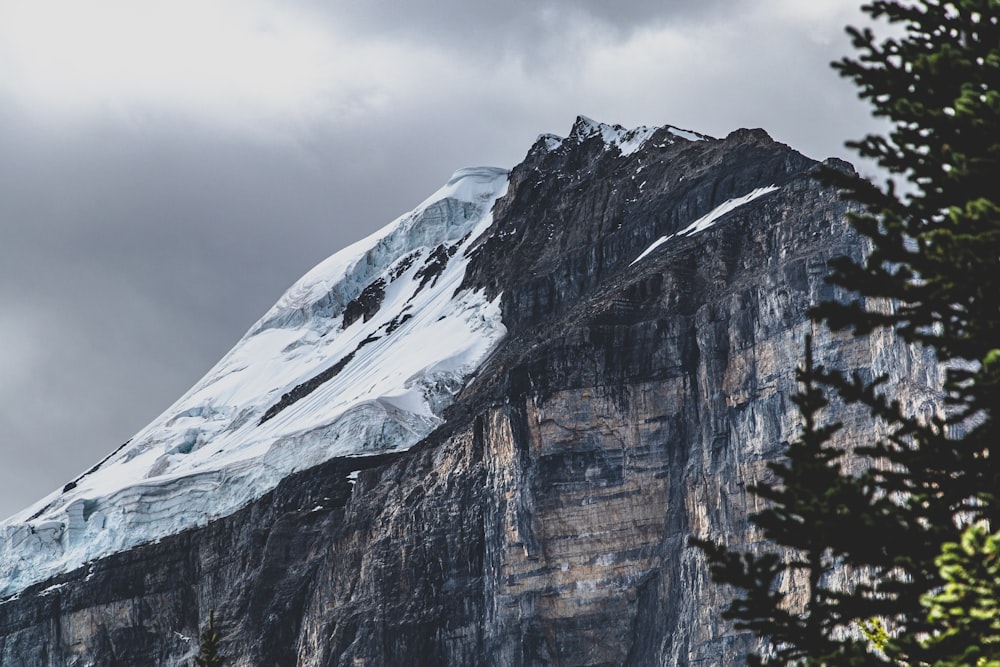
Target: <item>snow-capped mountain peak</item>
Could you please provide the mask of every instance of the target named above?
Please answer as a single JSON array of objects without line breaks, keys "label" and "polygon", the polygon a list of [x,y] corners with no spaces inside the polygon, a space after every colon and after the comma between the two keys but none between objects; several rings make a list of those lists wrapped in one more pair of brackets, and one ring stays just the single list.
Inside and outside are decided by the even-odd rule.
[{"label": "snow-capped mountain peak", "polygon": [[672,142],[678,139],[689,141],[698,141],[712,139],[709,136],[667,125],[659,127],[640,126],[629,130],[618,124],[607,124],[592,119],[586,116],[580,115],[576,119],[568,136],[564,138],[551,134],[540,135],[538,140],[543,141],[547,150],[552,151],[568,143],[572,145],[581,143],[598,136],[608,148],[614,147],[624,156],[634,153],[656,134],[666,134],[666,140]]},{"label": "snow-capped mountain peak", "polygon": [[295,283],[214,368],[171,407],[102,462],[46,498],[3,523],[0,551],[0,596],[93,559],[227,515],[275,486],[283,477],[337,456],[355,456],[407,449],[438,426],[442,409],[506,332],[499,313],[499,296],[488,302],[482,294],[459,290],[472,244],[490,226],[492,204],[506,191],[508,170],[482,167],[458,170],[442,189],[379,231],[329,257]]}]

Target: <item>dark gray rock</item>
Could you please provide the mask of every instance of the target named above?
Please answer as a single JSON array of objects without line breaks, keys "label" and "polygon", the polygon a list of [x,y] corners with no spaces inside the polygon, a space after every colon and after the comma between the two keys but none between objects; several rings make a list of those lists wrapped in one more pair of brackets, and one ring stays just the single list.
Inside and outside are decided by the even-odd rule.
[{"label": "dark gray rock", "polygon": [[[813,178],[817,164],[756,130],[740,130],[721,140],[692,142],[676,138],[665,128],[628,157],[594,137],[572,136],[553,150],[543,138],[512,173],[509,192],[495,207],[494,225],[474,256],[464,284],[501,296],[508,337],[446,413],[446,424],[403,455],[336,460],[291,477],[258,501],[215,523],[101,560],[33,588],[0,605],[0,665],[182,665],[196,652],[198,630],[214,608],[229,665],[739,665],[755,638],[733,632],[719,617],[726,593],[711,584],[700,554],[686,546],[688,535],[711,536],[751,547],[758,539],[745,520],[758,502],[746,491],[797,432],[797,414],[789,399],[805,333],[814,333],[819,361],[850,371],[889,375],[907,405],[932,409],[938,380],[933,360],[886,333],[862,341],[814,327],[806,314],[811,305],[836,295],[823,279],[830,257],[864,252],[844,221],[846,205]],[[734,210],[705,232],[672,239],[633,266],[632,261],[657,238],[677,232],[721,203],[772,183],[781,188]],[[847,438],[864,438],[873,430],[862,413],[836,408]],[[353,486],[346,473],[362,469]]]}]

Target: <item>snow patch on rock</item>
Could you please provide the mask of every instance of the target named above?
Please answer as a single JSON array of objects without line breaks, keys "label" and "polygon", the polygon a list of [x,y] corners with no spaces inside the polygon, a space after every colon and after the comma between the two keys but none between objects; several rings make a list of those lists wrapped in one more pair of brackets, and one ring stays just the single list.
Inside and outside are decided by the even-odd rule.
[{"label": "snow patch on rock", "polygon": [[676,233],[661,237],[655,241],[629,264],[633,265],[640,261],[669,240],[679,236],[690,236],[709,228],[725,215],[733,210],[762,196],[773,192],[779,188],[775,185],[758,188],[743,196],[727,200]]}]

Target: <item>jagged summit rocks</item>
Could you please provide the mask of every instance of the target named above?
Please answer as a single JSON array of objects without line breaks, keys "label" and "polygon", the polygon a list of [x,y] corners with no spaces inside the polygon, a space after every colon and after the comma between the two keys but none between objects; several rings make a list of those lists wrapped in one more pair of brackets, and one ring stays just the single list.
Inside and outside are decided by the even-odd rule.
[{"label": "jagged summit rocks", "polygon": [[[0,664],[178,664],[212,608],[227,621],[225,653],[232,665],[662,665],[736,664],[752,637],[735,633],[718,617],[723,604],[699,554],[685,546],[690,534],[749,544],[747,484],[758,478],[798,426],[790,395],[811,304],[835,295],[823,281],[827,259],[862,249],[844,221],[846,205],[813,178],[818,164],[754,129],[716,139],[670,127],[627,130],[580,117],[565,139],[543,134],[513,170],[463,170],[438,193],[382,231],[334,256],[306,275],[191,392],[92,472],[5,524],[1,579],[16,596],[0,604]],[[857,340],[814,332],[817,360],[843,369],[888,374],[910,402],[933,401],[934,366],[892,336]],[[205,526],[188,512],[220,497],[232,508]],[[856,415],[844,413],[845,438],[862,425]],[[47,563],[48,581],[24,574]]]},{"label": "jagged summit rocks", "polygon": [[660,144],[672,143],[678,138],[690,141],[711,140],[710,136],[668,125],[657,127],[642,126],[629,130],[617,124],[609,125],[581,115],[577,117],[568,136],[564,138],[551,134],[540,135],[538,141],[546,151],[555,151],[561,148],[568,151],[591,139],[600,150],[617,149],[621,155],[628,155],[640,149],[646,142],[651,140]]}]

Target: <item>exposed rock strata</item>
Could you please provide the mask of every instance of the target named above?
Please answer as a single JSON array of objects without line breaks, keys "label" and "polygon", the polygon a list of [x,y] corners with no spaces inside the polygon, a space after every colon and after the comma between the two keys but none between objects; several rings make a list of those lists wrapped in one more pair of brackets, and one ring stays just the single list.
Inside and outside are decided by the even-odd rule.
[{"label": "exposed rock strata", "polygon": [[[936,379],[933,362],[887,333],[863,342],[812,327],[808,307],[834,294],[823,281],[827,259],[862,250],[844,222],[845,205],[812,178],[816,164],[758,131],[739,131],[722,140],[688,142],[661,130],[630,156],[609,147],[581,121],[567,140],[541,139],[512,174],[508,194],[495,206],[494,225],[471,263],[465,284],[500,294],[508,337],[448,411],[445,425],[409,452],[380,458],[339,459],[288,478],[277,489],[235,514],[197,529],[102,560],[34,588],[0,605],[0,665],[180,665],[195,652],[198,627],[214,607],[231,665],[737,665],[752,638],[734,633],[719,619],[724,593],[709,582],[700,554],[685,545],[691,533],[752,545],[746,517],[756,503],[746,490],[796,433],[797,416],[789,398],[805,332],[815,333],[819,361],[849,370],[888,375],[910,406],[933,410]],[[705,232],[672,240],[632,265],[653,240],[676,232],[728,199],[774,184],[780,189],[735,210]],[[870,430],[862,414],[842,411],[848,439]]]}]

